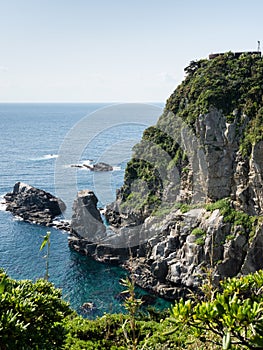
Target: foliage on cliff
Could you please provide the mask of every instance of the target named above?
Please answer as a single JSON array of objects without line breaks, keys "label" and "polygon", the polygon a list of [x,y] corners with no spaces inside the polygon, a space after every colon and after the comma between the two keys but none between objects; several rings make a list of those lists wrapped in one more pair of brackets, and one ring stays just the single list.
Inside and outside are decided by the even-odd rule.
[{"label": "foliage on cliff", "polygon": [[[261,55],[245,53],[237,57],[232,52],[228,52],[213,59],[207,60],[192,61],[189,66],[185,68],[186,75],[185,79],[168,99],[166,105],[166,109],[172,112],[185,120],[188,124],[193,125],[200,114],[204,114],[208,112],[211,107],[221,110],[229,123],[235,122],[236,124],[245,126],[245,132],[242,136],[243,141],[241,146],[248,152],[252,144],[262,139],[263,123],[263,60]],[[247,122],[244,116],[249,117]]]},{"label": "foliage on cliff", "polygon": [[[183,323],[187,330],[194,333],[195,336],[210,342],[216,345],[222,344],[222,350],[243,348],[246,349],[262,349],[263,345],[263,298],[262,294],[263,280],[262,270],[254,274],[236,278],[228,279],[221,282],[220,290],[210,289],[207,283],[203,289],[204,293],[204,298],[200,301],[186,300],[188,301],[181,300],[174,305],[172,312],[177,329],[178,327],[178,320],[181,328]],[[208,338],[208,334],[213,335]]]},{"label": "foliage on cliff", "polygon": [[[174,115],[178,116],[192,128],[195,133],[195,122],[199,116],[208,113],[211,108],[221,110],[228,123],[234,123],[240,148],[244,157],[250,155],[252,147],[255,143],[263,139],[263,58],[258,54],[246,53],[239,55],[229,52],[210,59],[204,59],[197,61],[192,61],[189,66],[185,68],[186,76],[184,80],[168,98],[164,112],[155,126],[145,130],[142,140],[134,149],[134,154],[126,169],[124,185],[121,191],[121,199],[124,203],[133,196],[137,198],[136,208],[147,209],[149,215],[161,201],[165,186],[163,172],[164,166],[168,170],[176,166],[181,178],[182,171],[188,171],[187,164],[187,158],[179,144],[176,122]],[[136,178],[146,182],[148,192],[147,196],[142,196],[141,188],[132,188],[132,183]],[[169,159],[165,161],[158,149],[162,149]],[[151,161],[145,161],[145,157]]]},{"label": "foliage on cliff", "polygon": [[250,119],[254,118],[263,106],[262,93],[263,95],[263,61],[261,56],[245,53],[236,58],[234,53],[229,52],[223,55],[220,55],[211,60],[207,60],[192,61],[189,66],[185,68],[186,78],[182,83],[167,100],[166,108],[176,114],[182,117],[190,124],[194,123],[197,117],[201,114],[207,113],[212,106],[222,111],[231,123],[234,119],[233,111],[237,109],[239,119],[242,113],[246,114]]}]

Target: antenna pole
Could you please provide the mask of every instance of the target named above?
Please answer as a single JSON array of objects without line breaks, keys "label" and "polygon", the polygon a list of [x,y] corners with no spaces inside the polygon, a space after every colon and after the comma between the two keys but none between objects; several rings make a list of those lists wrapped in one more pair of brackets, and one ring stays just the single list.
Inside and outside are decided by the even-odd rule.
[{"label": "antenna pole", "polygon": [[258,52],[260,52],[261,51],[260,46],[260,41],[258,41]]}]

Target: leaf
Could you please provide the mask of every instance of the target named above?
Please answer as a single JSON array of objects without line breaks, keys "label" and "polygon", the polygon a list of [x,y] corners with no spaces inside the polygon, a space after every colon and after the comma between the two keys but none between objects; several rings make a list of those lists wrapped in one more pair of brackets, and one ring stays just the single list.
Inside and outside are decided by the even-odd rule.
[{"label": "leaf", "polygon": [[4,293],[7,282],[7,277],[8,276],[4,275],[0,284],[0,294],[3,294]]},{"label": "leaf", "polygon": [[49,241],[50,239],[51,232],[49,230],[45,236],[44,235],[43,241],[40,247],[40,251],[44,250],[43,249]]},{"label": "leaf", "polygon": [[231,336],[229,331],[227,332],[223,335],[223,341],[222,346],[223,344],[223,350],[227,350],[230,349],[231,345]]}]

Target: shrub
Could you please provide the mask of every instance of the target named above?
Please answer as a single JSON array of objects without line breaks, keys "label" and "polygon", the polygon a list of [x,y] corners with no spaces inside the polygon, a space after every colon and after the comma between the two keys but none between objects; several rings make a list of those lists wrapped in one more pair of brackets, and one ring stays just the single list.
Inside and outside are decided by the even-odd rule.
[{"label": "shrub", "polygon": [[263,345],[263,295],[262,291],[263,285],[263,272],[259,271],[254,274],[237,278],[229,278],[221,282],[221,290],[210,293],[208,298],[201,300],[181,300],[175,304],[172,310],[172,321],[178,323],[184,324],[187,329],[197,337],[205,342],[211,342],[217,345],[221,345],[223,349],[231,349],[235,346],[244,349],[262,349]]},{"label": "shrub", "polygon": [[63,323],[64,317],[72,312],[66,302],[61,299],[61,292],[50,283],[44,280],[39,280],[34,283],[28,280],[20,281],[15,281],[11,279],[2,271],[0,275],[0,339],[1,349],[13,349],[17,350],[22,349],[61,349],[66,337],[66,333]]}]

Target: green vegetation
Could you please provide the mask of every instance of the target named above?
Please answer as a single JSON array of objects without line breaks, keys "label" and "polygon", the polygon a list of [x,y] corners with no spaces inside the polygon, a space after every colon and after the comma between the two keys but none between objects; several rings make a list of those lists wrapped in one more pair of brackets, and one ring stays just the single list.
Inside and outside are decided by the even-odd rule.
[{"label": "green vegetation", "polygon": [[[211,59],[204,59],[197,61],[192,61],[189,66],[185,68],[186,76],[184,80],[167,100],[165,110],[156,125],[145,130],[142,140],[135,148],[133,158],[127,165],[122,193],[122,202],[126,201],[131,192],[138,192],[136,208],[145,209],[150,213],[157,208],[162,200],[163,190],[166,185],[166,181],[170,180],[168,175],[176,167],[181,179],[189,172],[189,162],[184,150],[180,147],[181,143],[180,126],[174,115],[176,115],[192,127],[194,133],[197,118],[215,108],[222,111],[228,123],[234,123],[240,150],[243,156],[250,156],[253,144],[263,139],[263,59],[259,55],[245,53],[237,57],[231,51]],[[147,184],[147,197],[138,189],[132,189],[132,183],[138,178]],[[160,150],[167,155],[166,159],[161,155]]]},{"label": "green vegetation", "polygon": [[84,319],[71,310],[66,302],[62,300],[60,291],[54,288],[52,284],[45,280],[39,280],[34,283],[30,281],[15,281],[11,279],[2,271],[0,275],[0,348],[4,350],[11,349],[17,350],[54,349],[80,350],[84,349],[117,350],[129,349],[133,350],[196,349],[259,349],[263,347],[263,272],[259,271],[253,274],[237,278],[229,278],[221,282],[218,289],[214,288],[210,282],[208,273],[207,279],[204,283],[199,294],[188,300],[181,300],[175,303],[170,312],[159,313],[150,309],[142,311],[141,307],[142,301],[136,298],[134,291],[134,284],[132,280],[123,281],[126,288],[124,304],[128,312],[127,314],[107,314],[94,320]]},{"label": "green vegetation", "polygon": [[[122,209],[123,211],[128,207],[134,210],[143,210],[147,208],[151,211],[156,205],[160,204],[160,200],[163,189],[163,185],[162,180],[158,171],[153,165],[146,161],[142,159],[133,159],[127,164],[125,172],[124,184],[121,191],[122,193]],[[130,188],[133,183],[133,189]],[[134,180],[136,184],[134,187]]]},{"label": "green vegetation", "polygon": [[206,232],[200,228],[196,228],[192,230],[191,234],[195,236],[196,236],[195,244],[196,243],[198,245],[204,245],[205,243],[205,238]]},{"label": "green vegetation", "polygon": [[[182,83],[174,92],[167,101],[166,108],[182,118],[190,125],[193,125],[200,114],[205,114],[213,107],[221,110],[226,117],[228,122],[236,122],[237,127],[244,127],[245,129],[240,145],[243,154],[249,154],[251,151],[251,146],[262,139],[263,123],[263,102],[262,98],[263,92],[263,60],[259,55],[243,54],[239,57],[235,57],[233,52],[229,52],[210,60],[206,60],[192,61],[189,66],[185,68],[186,78]],[[243,116],[247,116],[248,120]]]},{"label": "green vegetation", "polygon": [[39,280],[35,283],[28,281],[16,281],[11,279],[1,270],[0,277],[0,348],[4,350],[9,349],[19,350],[26,349],[61,349],[66,339],[66,331],[64,325],[64,321],[66,316],[72,313],[67,302],[62,300],[60,290],[54,288],[52,284],[44,280]]},{"label": "green vegetation", "polygon": [[191,234],[197,236],[204,236],[206,234],[204,230],[203,232],[203,230],[199,228],[196,228],[192,230]]},{"label": "green vegetation", "polygon": [[[211,60],[207,59],[203,59],[198,61],[192,61],[189,66],[185,68],[186,77],[182,84],[177,88],[167,101],[166,108],[186,120],[190,124],[194,123],[199,114],[207,113],[212,106],[223,111],[224,115],[227,116],[229,122],[234,121],[234,115],[231,113],[235,110],[244,113],[250,117],[254,117],[258,111],[262,106],[263,80],[263,60],[259,55],[243,54],[236,58],[232,52],[228,52]],[[238,118],[242,118],[239,113]]]},{"label": "green vegetation", "polygon": [[[128,277],[125,279],[121,280],[122,285],[124,285],[127,289],[122,293],[127,295],[124,302],[125,309],[128,311],[129,316],[124,322],[122,327],[123,331],[127,344],[132,350],[136,350],[139,340],[139,331],[136,324],[136,316],[142,303],[143,303],[141,299],[136,298],[135,291],[135,286],[134,275],[132,274],[130,278]],[[131,332],[131,337],[129,337],[129,328],[127,331],[127,326],[128,324]]]},{"label": "green vegetation", "polygon": [[[240,226],[244,229],[246,234],[250,236],[250,238],[252,238],[255,232],[257,226],[260,219],[258,216],[251,216],[241,211],[239,211],[235,209],[231,206],[231,202],[229,198],[226,198],[219,200],[216,202],[209,204],[206,205],[206,210],[211,211],[216,210],[214,209],[219,209],[222,216],[224,216],[224,222],[228,222],[232,224],[234,228],[235,227]],[[228,240],[231,239],[232,235],[228,236]]]},{"label": "green vegetation", "polygon": [[[146,210],[151,213],[158,208],[162,200],[163,188],[169,180],[169,173],[176,167],[179,174],[188,172],[187,166],[189,162],[187,157],[176,140],[161,130],[157,127],[150,127],[144,131],[142,142],[135,146],[133,158],[128,163],[125,170],[124,184],[121,190],[123,209],[129,207],[135,210]],[[142,181],[140,186],[137,180]]]},{"label": "green vegetation", "polygon": [[49,230],[46,235],[43,237],[43,241],[40,247],[40,251],[42,251],[47,245],[47,253],[44,257],[46,260],[46,271],[44,279],[48,280],[49,278],[49,266],[50,248],[50,243],[51,245],[50,238],[51,233]]},{"label": "green vegetation", "polygon": [[176,329],[184,325],[186,330],[201,340],[220,346],[225,350],[230,349],[262,349],[263,345],[263,297],[262,293],[263,279],[263,274],[261,270],[253,275],[237,278],[229,278],[221,283],[219,291],[214,290],[214,292],[209,294],[209,297],[205,294],[202,301],[182,300],[176,303],[172,310]]}]

